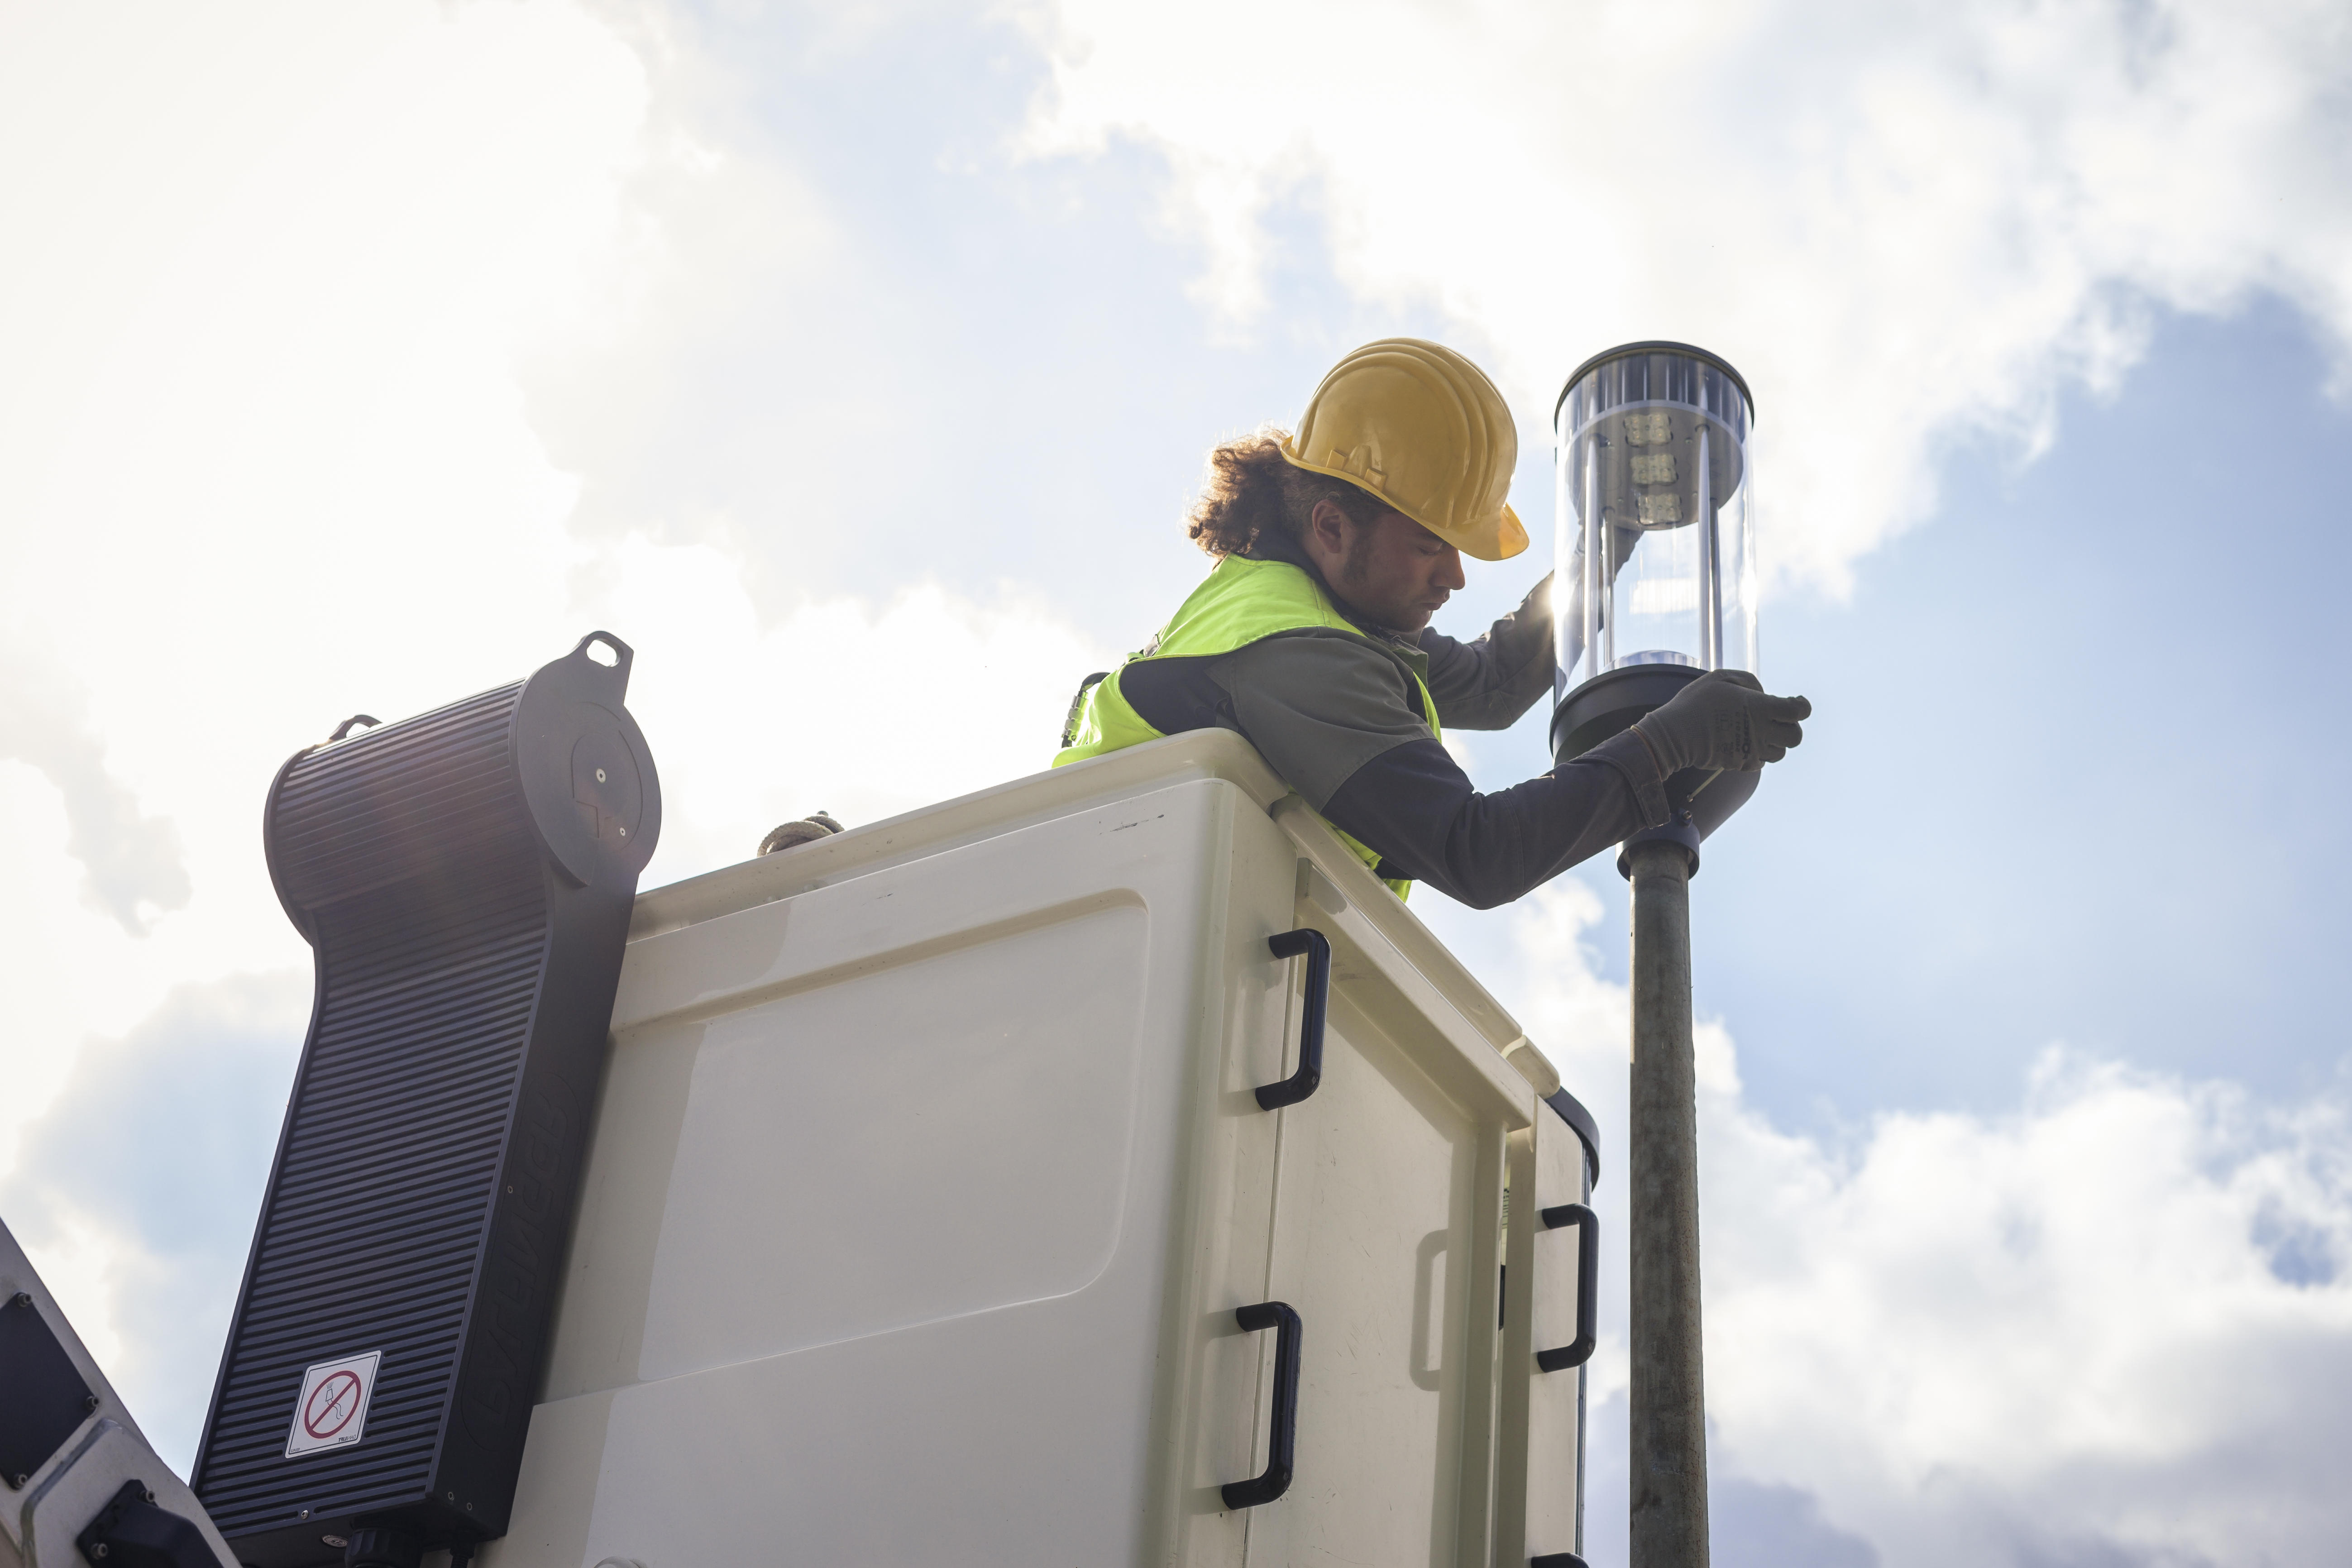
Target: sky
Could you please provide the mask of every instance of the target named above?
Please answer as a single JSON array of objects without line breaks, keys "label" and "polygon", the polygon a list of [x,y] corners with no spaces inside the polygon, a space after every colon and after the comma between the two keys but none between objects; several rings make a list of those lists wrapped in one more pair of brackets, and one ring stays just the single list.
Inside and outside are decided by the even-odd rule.
[{"label": "sky", "polygon": [[[1295,414],[1341,353],[1396,332],[1445,340],[1487,368],[1515,408],[1530,555],[1474,573],[1440,627],[1468,637],[1549,567],[1549,410],[1569,369],[1612,342],[1662,336],[1707,344],[1757,389],[1765,681],[1816,703],[1807,741],[1709,846],[1695,889],[1711,1459],[1717,1563],[2188,1568],[2326,1561],[2352,1522],[2333,1459],[2352,1439],[2352,1085],[2336,981],[2352,848],[2330,788],[2352,744],[2336,677],[2352,528],[2352,13],[2323,0],[1594,5],[683,5],[645,0],[0,5],[0,1207],[168,1458],[191,1456],[309,1008],[309,956],[269,890],[257,829],[276,766],[352,710],[404,715],[524,673],[606,626],[638,650],[630,700],[662,769],[667,820],[647,887],[745,858],[772,824],[821,807],[865,823],[1041,767],[1076,679],[1148,637],[1205,566],[1178,522],[1211,443]],[[1525,1023],[1623,1150],[1624,888],[1604,858],[1501,910],[1412,903]],[[1594,1384],[1591,1558],[1623,1562],[1624,1272],[1609,1256]],[[1542,715],[1457,747],[1482,788],[1547,767]],[[1621,1169],[1597,1197],[1622,1238]]]}]

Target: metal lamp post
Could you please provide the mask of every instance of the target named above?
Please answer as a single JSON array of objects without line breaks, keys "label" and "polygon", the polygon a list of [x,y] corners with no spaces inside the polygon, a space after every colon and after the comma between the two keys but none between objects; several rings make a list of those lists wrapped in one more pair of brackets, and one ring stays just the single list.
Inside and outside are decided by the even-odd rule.
[{"label": "metal lamp post", "polygon": [[[1623,345],[1591,359],[1571,376],[1555,409],[1558,542],[1555,758],[1563,763],[1627,728],[1706,669],[1756,668],[1751,399],[1742,377],[1722,358],[1685,344],[1652,342]],[[1698,866],[1700,841],[1752,795],[1759,774],[1685,772],[1666,781],[1674,820],[1630,837],[1618,861],[1632,885],[1631,1288],[1631,1568],[1704,1568],[1708,1560],[1688,885]]]}]

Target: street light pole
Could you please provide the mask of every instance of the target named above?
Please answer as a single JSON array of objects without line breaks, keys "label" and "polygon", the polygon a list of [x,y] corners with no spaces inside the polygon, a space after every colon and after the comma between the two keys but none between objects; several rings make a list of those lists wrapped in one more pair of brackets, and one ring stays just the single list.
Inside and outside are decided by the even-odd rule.
[{"label": "street light pole", "polygon": [[[1553,754],[1563,764],[1605,743],[1711,670],[1757,668],[1751,398],[1745,380],[1722,357],[1691,344],[1651,341],[1623,344],[1587,360],[1569,379],[1553,411],[1557,566],[1575,602],[1557,616]],[[1631,1568],[1707,1568],[1709,1560],[1704,1407],[1689,886],[1702,841],[1753,795],[1761,771],[1708,772],[1691,767],[1661,781],[1673,819],[1629,837],[1617,864],[1632,883],[1631,1286]]]},{"label": "street light pole", "polygon": [[1631,883],[1631,959],[1632,1045],[1630,1165],[1631,1194],[1631,1568],[1707,1568],[1709,1558],[1702,1351],[1696,1105],[1688,888],[1696,857],[1681,841],[1663,835],[1638,838],[1626,846],[1625,866]]}]

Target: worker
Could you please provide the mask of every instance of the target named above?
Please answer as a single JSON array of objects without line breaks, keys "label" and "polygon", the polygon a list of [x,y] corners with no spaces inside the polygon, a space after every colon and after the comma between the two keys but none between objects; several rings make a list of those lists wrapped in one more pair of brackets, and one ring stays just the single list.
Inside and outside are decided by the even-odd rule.
[{"label": "worker", "polygon": [[1528,536],[1505,499],[1517,456],[1515,426],[1499,391],[1468,359],[1433,342],[1389,338],[1351,352],[1320,383],[1292,435],[1269,427],[1212,450],[1208,484],[1188,517],[1188,534],[1216,563],[1157,636],[1114,670],[1088,678],[1072,704],[1056,767],[1178,732],[1215,726],[1238,732],[1401,898],[1418,880],[1476,909],[1513,900],[1597,851],[1671,818],[1666,780],[1684,769],[1757,770],[1800,742],[1808,701],[1768,695],[1747,671],[1709,671],[1626,731],[1540,776],[1494,794],[1480,794],[1439,740],[1444,728],[1506,729],[1554,688],[1551,578],[1538,584],[1517,610],[1467,644],[1429,629],[1432,616],[1465,581],[1461,555],[1498,562],[1525,551]]}]

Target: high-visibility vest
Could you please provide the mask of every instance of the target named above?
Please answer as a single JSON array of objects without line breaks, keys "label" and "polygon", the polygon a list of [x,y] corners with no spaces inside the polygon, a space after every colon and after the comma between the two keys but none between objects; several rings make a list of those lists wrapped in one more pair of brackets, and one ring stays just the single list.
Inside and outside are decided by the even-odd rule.
[{"label": "high-visibility vest", "polygon": [[[1412,678],[1433,735],[1440,733],[1436,705],[1424,679],[1425,658],[1417,650],[1380,643],[1346,620],[1311,574],[1288,563],[1226,555],[1217,564],[1149,645],[1082,690],[1074,705],[1066,744],[1052,761],[1056,767],[1163,737],[1133,709],[1120,690],[1120,677],[1131,665],[1153,658],[1218,657],[1276,635],[1318,628],[1351,637],[1396,658]],[[1326,820],[1327,824],[1368,867],[1377,868],[1381,855]],[[1402,900],[1411,888],[1409,879],[1387,880]]]}]

